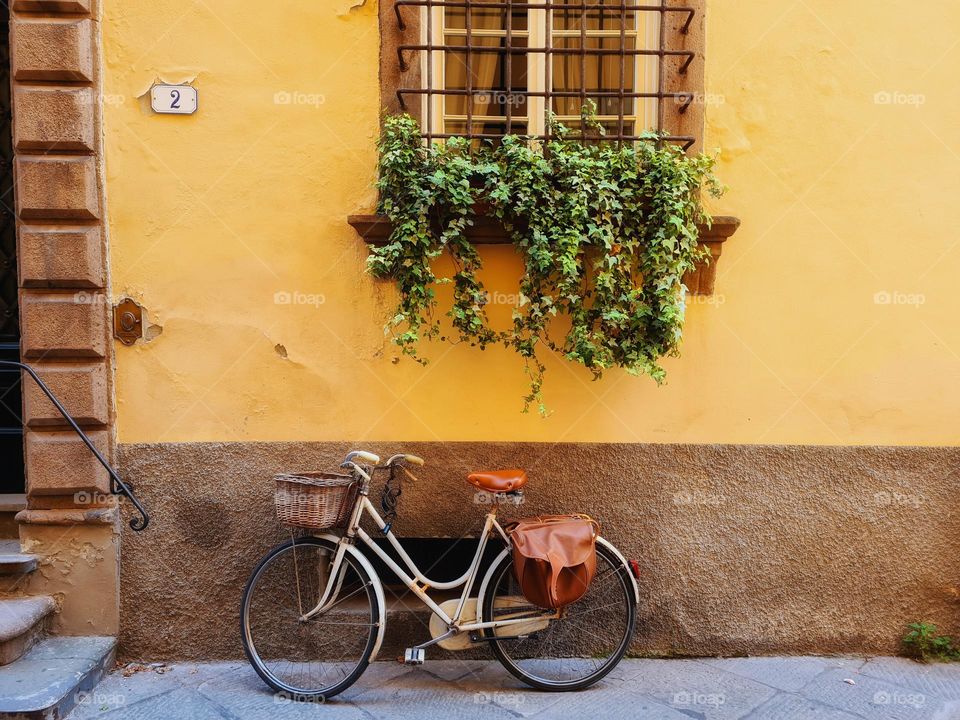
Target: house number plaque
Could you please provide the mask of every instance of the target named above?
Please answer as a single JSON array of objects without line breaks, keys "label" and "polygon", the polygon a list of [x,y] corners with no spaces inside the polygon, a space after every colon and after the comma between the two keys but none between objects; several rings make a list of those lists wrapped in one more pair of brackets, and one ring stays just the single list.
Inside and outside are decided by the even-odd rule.
[{"label": "house number plaque", "polygon": [[166,114],[194,114],[198,107],[198,90],[190,85],[179,85],[157,84],[151,87],[151,106],[154,112]]}]

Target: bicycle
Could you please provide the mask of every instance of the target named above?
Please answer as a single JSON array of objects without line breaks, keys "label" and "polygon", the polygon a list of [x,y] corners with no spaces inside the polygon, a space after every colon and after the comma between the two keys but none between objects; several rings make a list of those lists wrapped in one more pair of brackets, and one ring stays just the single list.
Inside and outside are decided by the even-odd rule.
[{"label": "bicycle", "polygon": [[[403,663],[422,664],[427,646],[439,645],[450,650],[488,644],[499,661],[514,676],[534,688],[549,691],[575,691],[591,686],[609,673],[624,656],[634,633],[639,596],[636,568],[606,539],[597,537],[597,573],[585,597],[561,610],[547,610],[526,602],[511,569],[510,538],[497,520],[499,504],[520,503],[527,478],[523,470],[471,474],[468,480],[493,498],[472,561],[462,576],[449,582],[436,582],[423,575],[391,530],[399,488],[392,483],[399,469],[409,475],[408,465],[422,465],[424,460],[412,455],[395,455],[382,465],[377,454],[352,450],[343,461],[345,494],[339,516],[342,533],[315,531],[276,546],[258,563],[246,585],[241,604],[241,633],[246,656],[260,677],[274,690],[304,701],[324,701],[349,688],[379,654],[386,626],[386,602],[382,582],[357,541],[374,553],[431,612],[431,639],[404,651]],[[382,506],[390,522],[384,520],[368,498],[373,474],[388,469],[392,475],[383,488]],[[487,544],[498,539],[505,545],[483,576],[476,599],[470,598]],[[359,524],[364,515],[374,522],[405,567],[394,561]],[[438,605],[427,590],[453,590],[463,587],[459,597]]]}]

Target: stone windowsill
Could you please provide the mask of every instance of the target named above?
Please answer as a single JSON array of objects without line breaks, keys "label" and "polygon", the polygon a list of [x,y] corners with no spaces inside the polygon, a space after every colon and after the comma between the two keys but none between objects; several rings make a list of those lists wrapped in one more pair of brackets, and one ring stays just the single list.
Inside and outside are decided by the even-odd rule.
[{"label": "stone windowsill", "polygon": [[[700,242],[710,250],[712,261],[700,265],[685,276],[684,281],[690,293],[700,295],[711,295],[714,291],[717,263],[722,251],[723,243],[734,234],[740,224],[740,219],[730,216],[715,216],[711,227],[700,226]],[[390,221],[383,215],[369,214],[357,214],[348,216],[348,222],[367,244],[377,245],[384,244],[389,236],[391,229]],[[475,223],[468,231],[468,236],[475,244],[509,244],[511,240],[497,219],[480,215],[476,218]]]}]

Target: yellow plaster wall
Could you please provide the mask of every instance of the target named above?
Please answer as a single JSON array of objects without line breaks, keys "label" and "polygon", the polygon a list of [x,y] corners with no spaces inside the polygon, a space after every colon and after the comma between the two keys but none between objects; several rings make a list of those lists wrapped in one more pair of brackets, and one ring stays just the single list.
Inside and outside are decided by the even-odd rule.
[{"label": "yellow plaster wall", "polygon": [[[227,440],[483,440],[842,444],[955,444],[960,418],[960,328],[955,283],[960,241],[952,215],[960,182],[960,97],[954,88],[960,6],[947,0],[929,0],[922,23],[905,23],[903,4],[820,0],[774,3],[708,2],[707,147],[722,147],[721,175],[732,191],[714,209],[744,220],[720,261],[716,297],[690,307],[683,358],[668,361],[668,385],[615,373],[595,384],[584,371],[551,359],[546,389],[551,418],[519,414],[526,381],[517,357],[502,351],[438,345],[428,369],[396,358],[381,329],[393,301],[390,285],[374,283],[363,271],[366,248],[346,222],[347,214],[372,209],[379,102],[377,9],[374,0],[263,3],[213,1],[129,3],[105,0],[103,15],[106,168],[113,296],[129,295],[146,305],[155,339],[116,351],[119,441],[127,443]],[[148,89],[155,81],[193,82],[200,91],[200,111],[192,117],[156,116],[149,109]],[[486,248],[488,289],[503,296],[515,292],[519,266],[510,248]],[[494,317],[505,321],[508,307],[495,306]]]}]

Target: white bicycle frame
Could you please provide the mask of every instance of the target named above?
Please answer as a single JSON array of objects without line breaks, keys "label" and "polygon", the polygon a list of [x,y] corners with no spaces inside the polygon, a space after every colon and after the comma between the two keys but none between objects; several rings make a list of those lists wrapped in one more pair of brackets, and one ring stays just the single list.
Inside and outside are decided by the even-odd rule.
[{"label": "white bicycle frame", "polygon": [[[467,571],[459,578],[446,582],[433,581],[424,575],[409,556],[369,500],[368,496],[371,477],[363,467],[354,464],[353,469],[362,477],[359,495],[344,535],[339,539],[331,535],[322,535],[328,539],[337,539],[337,546],[330,568],[325,589],[315,607],[300,617],[303,622],[322,613],[335,606],[343,581],[344,569],[343,560],[348,551],[361,560],[376,586],[381,607],[380,630],[373,657],[379,649],[385,622],[382,586],[378,577],[364,556],[354,548],[357,537],[392,570],[402,583],[438,616],[447,625],[448,631],[416,647],[423,648],[458,634],[525,623],[529,624],[532,619],[547,620],[558,618],[559,612],[546,610],[512,613],[509,618],[485,622],[478,619],[464,622],[462,616],[471,588],[475,581],[488,540],[496,532],[510,546],[509,538],[496,520],[497,508],[496,503],[486,516],[482,533],[473,559]],[[381,530],[406,567],[401,567],[359,526],[363,512],[367,514]],[[426,593],[428,589],[450,590],[463,586],[463,590],[452,617]],[[494,567],[494,562],[483,581],[478,601],[478,610]]]}]

